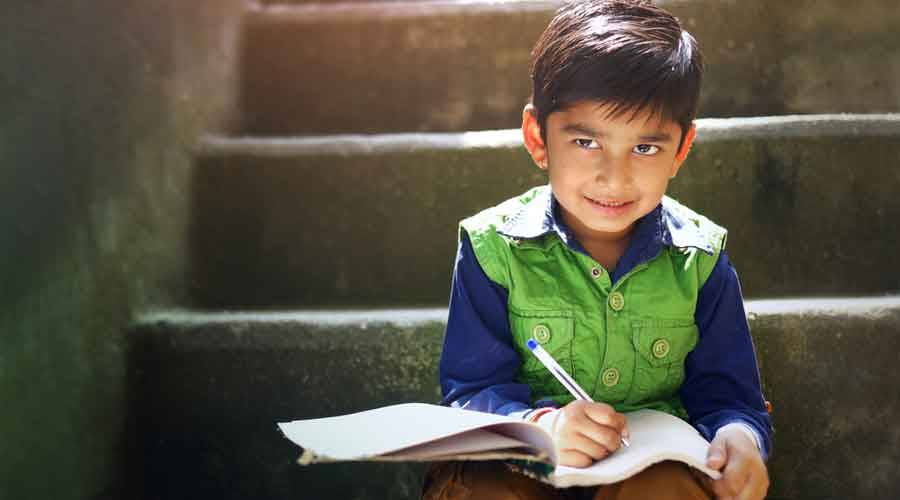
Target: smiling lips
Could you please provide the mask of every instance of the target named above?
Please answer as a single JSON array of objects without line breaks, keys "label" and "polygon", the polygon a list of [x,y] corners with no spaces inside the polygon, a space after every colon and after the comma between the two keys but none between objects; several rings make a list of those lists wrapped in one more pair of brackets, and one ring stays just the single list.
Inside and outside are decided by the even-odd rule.
[{"label": "smiling lips", "polygon": [[584,198],[589,202],[592,207],[603,213],[610,215],[618,215],[626,211],[633,203],[632,201],[608,200],[598,200],[585,196]]}]

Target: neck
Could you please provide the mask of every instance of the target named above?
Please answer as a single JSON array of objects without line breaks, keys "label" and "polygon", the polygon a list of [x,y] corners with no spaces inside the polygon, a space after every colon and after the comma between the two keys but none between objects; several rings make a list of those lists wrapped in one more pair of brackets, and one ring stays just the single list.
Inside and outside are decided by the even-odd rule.
[{"label": "neck", "polygon": [[609,271],[613,271],[622,255],[624,254],[630,240],[630,236],[616,240],[591,240],[583,241],[582,245],[591,257]]},{"label": "neck", "polygon": [[609,271],[615,269],[617,262],[625,252],[630,242],[634,227],[633,225],[620,232],[614,233],[603,233],[594,231],[582,224],[562,210],[563,219],[583,247],[591,257]]}]

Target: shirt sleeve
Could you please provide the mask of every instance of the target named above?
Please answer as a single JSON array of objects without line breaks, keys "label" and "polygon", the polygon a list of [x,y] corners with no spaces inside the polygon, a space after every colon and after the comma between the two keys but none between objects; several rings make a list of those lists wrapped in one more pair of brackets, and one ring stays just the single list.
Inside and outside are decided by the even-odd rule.
[{"label": "shirt sleeve", "polygon": [[756,356],[745,313],[739,279],[727,256],[723,250],[710,276],[700,291],[695,316],[699,331],[699,343],[685,360],[685,379],[680,391],[682,402],[693,424],[708,440],[712,439],[719,428],[734,422],[744,423],[757,433],[762,456],[766,460],[771,450],[771,423],[762,394]]},{"label": "shirt sleeve", "polygon": [[522,359],[513,347],[507,312],[508,291],[490,280],[479,265],[467,236],[463,234],[459,244],[452,282],[448,319],[439,368],[439,377],[445,405],[504,415],[529,410],[530,388],[514,380]]}]

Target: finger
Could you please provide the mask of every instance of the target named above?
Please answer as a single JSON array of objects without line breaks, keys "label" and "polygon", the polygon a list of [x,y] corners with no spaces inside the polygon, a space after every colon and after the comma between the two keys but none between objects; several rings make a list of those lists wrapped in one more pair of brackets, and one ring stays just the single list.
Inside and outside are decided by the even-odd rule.
[{"label": "finger", "polygon": [[757,499],[756,494],[758,487],[753,481],[753,475],[748,473],[743,484],[735,484],[736,492],[736,500],[742,500]]},{"label": "finger", "polygon": [[609,405],[602,403],[594,403],[585,406],[585,414],[593,421],[601,425],[611,427],[620,432],[625,428],[627,420],[624,414],[616,412],[614,408]]},{"label": "finger", "polygon": [[723,479],[728,491],[731,496],[738,496],[747,489],[751,471],[745,462],[733,458],[723,471]]},{"label": "finger", "polygon": [[727,463],[728,453],[724,441],[719,439],[714,439],[710,446],[707,455],[707,466],[716,470],[721,470],[723,466]]},{"label": "finger", "polygon": [[604,458],[609,455],[610,451],[606,448],[583,434],[575,433],[567,438],[560,448],[567,450],[573,450],[578,451],[588,456],[593,460],[598,460]]},{"label": "finger", "polygon": [[734,470],[730,470],[726,467],[722,472],[722,476],[713,482],[713,488],[717,498],[734,498],[740,491],[739,481]]},{"label": "finger", "polygon": [[621,435],[616,429],[598,424],[595,422],[591,421],[578,428],[578,432],[604,447],[610,453],[614,452],[620,448],[621,444]]},{"label": "finger", "polygon": [[760,500],[764,498],[767,492],[769,484],[767,473],[764,472],[760,474],[751,474],[746,484],[737,497],[738,500]]},{"label": "finger", "polygon": [[734,494],[731,490],[727,483],[720,479],[713,481],[712,486],[712,490],[715,494],[715,498],[719,500],[730,499],[734,499]]},{"label": "finger", "polygon": [[577,450],[571,449],[560,450],[559,457],[559,462],[561,465],[580,468],[587,467],[593,464],[594,460],[589,456]]},{"label": "finger", "polygon": [[602,445],[611,452],[617,450],[621,444],[621,434],[617,429],[598,423],[592,419],[586,414],[577,414],[571,418],[568,424],[568,430],[585,435]]}]

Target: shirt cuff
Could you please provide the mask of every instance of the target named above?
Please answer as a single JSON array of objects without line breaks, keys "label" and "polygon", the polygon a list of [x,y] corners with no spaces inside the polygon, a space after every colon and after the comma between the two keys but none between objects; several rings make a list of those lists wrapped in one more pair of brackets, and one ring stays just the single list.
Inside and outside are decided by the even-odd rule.
[{"label": "shirt cuff", "polygon": [[758,451],[762,452],[763,448],[762,438],[754,428],[748,424],[738,421],[733,421],[719,428],[716,432],[716,436],[725,429],[734,429],[743,432],[756,444]]},{"label": "shirt cuff", "polygon": [[555,407],[538,407],[536,408],[532,408],[520,411],[511,412],[506,416],[508,416],[527,421],[534,422],[536,418],[540,418],[542,414],[546,413],[551,410],[555,410]]},{"label": "shirt cuff", "polygon": [[507,414],[507,416],[515,418],[522,420],[526,420],[530,414],[534,411],[534,408],[529,408],[525,410],[511,412]]}]

